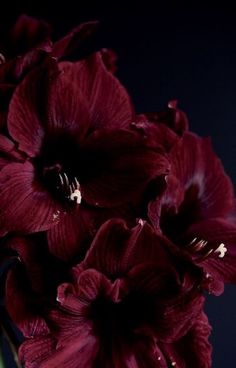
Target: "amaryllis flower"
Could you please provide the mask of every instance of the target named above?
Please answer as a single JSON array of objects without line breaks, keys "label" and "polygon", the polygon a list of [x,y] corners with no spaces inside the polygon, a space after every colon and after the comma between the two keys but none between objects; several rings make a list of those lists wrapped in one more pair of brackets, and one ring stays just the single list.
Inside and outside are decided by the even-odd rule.
[{"label": "amaryllis flower", "polygon": [[177,105],[177,101],[174,100],[169,102],[167,107],[165,110],[158,112],[150,112],[145,114],[149,121],[153,123],[160,124],[164,124],[167,126],[179,135],[181,136],[184,132],[188,130],[188,120],[186,115],[183,111],[179,109]]},{"label": "amaryllis flower", "polygon": [[234,209],[234,196],[232,183],[225,173],[221,163],[213,151],[209,139],[203,139],[191,133],[185,133],[181,139],[174,145],[170,153],[171,173],[167,179],[167,188],[162,197],[150,203],[149,208],[149,216],[156,230],[161,228],[164,237],[171,247],[177,246],[181,254],[203,269],[203,277],[202,284],[208,291],[218,294],[222,292],[224,282],[236,283],[236,227],[232,220],[232,216]]},{"label": "amaryllis flower", "polygon": [[0,42],[0,128],[6,128],[6,120],[9,102],[15,87],[23,78],[26,74],[36,66],[42,63],[49,56],[56,59],[67,58],[80,46],[81,51],[83,54],[83,46],[85,42],[97,27],[97,22],[90,22],[82,24],[74,29],[64,37],[54,43],[52,41],[52,29],[46,22],[24,15],[20,16],[8,37]]},{"label": "amaryllis flower", "polygon": [[50,332],[39,333],[39,328],[35,323],[33,334],[21,347],[19,355],[26,368],[41,368],[61,366],[87,368],[103,367],[132,368],[156,367],[166,368],[172,365],[178,367],[176,359],[184,359],[181,353],[181,338],[186,340],[193,352],[193,357],[196,352],[193,344],[197,334],[206,347],[201,356],[201,367],[209,367],[210,358],[207,340],[208,334],[203,332],[201,326],[199,332],[196,325],[207,324],[202,315],[203,297],[198,289],[187,278],[181,281],[173,266],[171,259],[165,249],[159,242],[156,234],[150,226],[141,221],[131,231],[122,220],[114,219],[105,223],[98,232],[84,260],[73,269],[71,274],[73,279],[70,283],[63,283],[58,287],[57,298],[57,304],[49,310],[45,317],[45,322]]},{"label": "amaryllis flower", "polygon": [[[10,104],[8,118],[8,130],[17,147],[25,156],[23,163],[13,158],[11,163],[3,167],[0,173],[0,200],[1,204],[0,215],[0,230],[2,235],[10,231],[32,232],[50,229],[69,213],[79,217],[84,206],[102,208],[113,208],[129,202],[141,195],[148,182],[154,178],[165,175],[168,171],[169,162],[159,146],[155,149],[149,148],[145,138],[140,132],[128,128],[134,115],[129,97],[124,89],[113,75],[107,71],[98,53],[81,62],[73,63],[65,62],[58,65],[54,62],[46,64],[44,68],[39,68],[28,75],[15,91]],[[68,226],[75,226],[72,218]],[[67,224],[66,219],[61,222]],[[2,155],[6,155],[3,149]]]}]

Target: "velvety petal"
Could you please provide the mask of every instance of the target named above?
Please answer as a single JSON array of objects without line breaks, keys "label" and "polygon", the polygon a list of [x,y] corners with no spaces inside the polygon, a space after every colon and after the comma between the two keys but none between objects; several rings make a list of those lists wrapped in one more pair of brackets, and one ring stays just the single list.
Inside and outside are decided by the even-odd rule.
[{"label": "velvety petal", "polygon": [[52,50],[52,56],[57,58],[66,57],[70,56],[79,46],[81,49],[81,44],[87,40],[94,33],[98,27],[98,22],[94,21],[90,22],[84,23],[75,28],[68,34],[64,37],[58,41],[54,43]]},{"label": "velvety petal", "polygon": [[42,68],[40,71],[37,69],[28,75],[16,89],[14,93],[9,107],[8,124],[9,133],[12,137],[19,145],[19,149],[23,151],[29,156],[33,157],[39,153],[44,134],[44,130],[41,124],[40,117],[42,113],[42,107],[45,102],[45,94],[48,92],[44,89],[46,81],[50,78],[47,72],[50,68],[46,69]]},{"label": "velvety petal", "polygon": [[202,308],[204,300],[204,297],[197,287],[187,290],[185,287],[177,292],[179,282],[174,270],[164,266],[164,264],[162,269],[155,267],[155,262],[134,267],[129,273],[127,277],[127,282],[129,286],[129,290],[143,296],[144,300],[151,300],[150,314],[152,314],[152,324],[150,328],[158,337],[159,341],[172,342],[182,337],[191,327]]},{"label": "velvety petal", "polygon": [[233,188],[232,182],[226,174],[220,161],[214,153],[209,139],[203,139],[187,132],[183,137],[174,147],[171,153],[170,161],[172,162],[172,172],[180,182],[185,191],[185,198],[182,205],[182,211],[191,211],[191,215],[200,220],[201,219],[212,217],[218,217],[226,215],[231,211],[234,199]]},{"label": "velvety petal", "polygon": [[168,264],[169,260],[167,253],[162,246],[154,230],[146,223],[141,220],[139,221],[138,225],[131,229],[128,228],[126,222],[120,219],[113,219],[108,221],[99,229],[87,254],[84,261],[80,265],[81,268],[93,268],[101,272],[112,279],[115,279],[124,276],[133,267],[142,263],[155,261],[156,267]]},{"label": "velvety petal", "polygon": [[178,134],[181,135],[187,130],[188,130],[188,120],[186,115],[182,110],[178,109],[177,105],[177,101],[170,101],[167,108],[163,111],[154,113],[146,113],[147,118],[152,122],[160,124],[165,124]]},{"label": "velvety petal", "polygon": [[[201,251],[198,257],[195,255],[197,263],[204,269],[204,274],[205,280],[204,285],[207,290],[218,295],[223,291],[223,283],[236,283],[236,226],[228,221],[220,218],[216,218],[199,222],[191,226],[189,230],[185,236],[187,240],[196,238],[204,240],[208,242],[206,246],[205,253],[212,250],[208,257],[201,259]],[[220,256],[220,252],[216,250],[219,249],[220,244],[224,244],[226,251],[222,258]]]},{"label": "velvety petal", "polygon": [[[72,79],[72,73],[61,72],[59,76],[55,78],[51,85],[50,85],[47,104],[48,106],[46,126],[47,134],[52,134],[65,133],[74,135],[76,140],[80,143],[89,128],[89,106],[85,96],[84,97],[76,79]],[[71,68],[73,69],[73,64],[71,64]]]},{"label": "velvety petal", "polygon": [[23,265],[26,274],[32,290],[38,297],[42,296],[45,298],[49,295],[50,299],[54,295],[56,298],[56,290],[58,285],[68,280],[69,279],[68,272],[69,266],[54,256],[49,252],[45,233],[35,233],[33,234],[27,234],[27,236],[11,236],[6,243],[7,249],[10,249],[16,252],[17,256]]},{"label": "velvety petal", "polygon": [[45,321],[41,315],[37,306],[37,302],[40,302],[36,298],[34,302],[32,297],[33,293],[28,282],[25,272],[22,265],[17,265],[14,269],[9,271],[6,284],[6,304],[7,310],[11,318],[23,334],[25,337],[29,337],[43,335],[47,334],[49,331],[48,327]]},{"label": "velvety petal", "polygon": [[0,169],[1,169],[6,165],[10,163],[17,162],[23,162],[25,159],[24,155],[17,150],[15,145],[10,139],[5,136],[0,134]]},{"label": "velvety petal", "polygon": [[86,170],[91,167],[97,171],[93,172],[93,176],[89,177],[89,172],[82,172],[80,178],[82,196],[87,203],[103,207],[113,207],[135,199],[142,194],[148,182],[157,177],[166,175],[169,171],[169,162],[167,156],[145,147],[145,139],[136,132],[125,130],[102,129],[91,134],[83,145],[83,151]]},{"label": "velvety petal", "polygon": [[164,358],[161,352],[158,348],[154,342],[146,341],[137,337],[137,341],[134,341],[134,343],[129,345],[124,341],[118,341],[116,340],[113,344],[112,348],[111,359],[105,351],[102,356],[102,354],[98,355],[97,359],[95,362],[95,367],[98,368],[102,366],[105,368],[110,368],[111,366],[115,368],[168,368]]},{"label": "velvety petal", "polygon": [[120,83],[106,68],[102,60],[102,56],[97,52],[85,60],[75,63],[61,63],[61,69],[67,74],[68,72],[71,76],[70,79],[75,81],[75,83],[81,89],[81,93],[88,102],[90,114],[91,128],[92,129],[103,127],[121,128],[128,127],[132,121],[134,115],[129,96],[122,85]]},{"label": "velvety petal", "polygon": [[39,47],[50,51],[51,44],[50,39],[52,31],[49,25],[45,22],[23,14],[17,20],[11,32],[10,37],[6,45],[5,49],[6,55],[11,57],[20,55],[35,47],[39,48]]},{"label": "velvety petal", "polygon": [[109,218],[122,216],[124,218],[130,219],[133,215],[128,207],[120,208],[116,208],[109,210],[97,208],[87,207],[84,205],[80,205],[72,211],[67,212],[66,216],[54,226],[47,231],[47,236],[50,252],[65,261],[75,263],[83,258],[90,245],[92,240],[95,235],[98,228]]},{"label": "velvety petal", "polygon": [[100,51],[102,58],[103,61],[108,71],[109,71],[114,74],[117,70],[117,58],[118,58],[116,53],[112,50],[110,49],[104,48],[100,50]]},{"label": "velvety petal", "polygon": [[47,359],[42,362],[39,367],[42,368],[49,368],[47,367],[54,368],[61,367],[65,366],[69,368],[78,368],[78,366],[82,368],[92,368],[95,357],[98,349],[98,345],[96,337],[92,335],[86,331],[85,331],[79,335],[71,337],[71,341],[68,341],[65,347],[56,349],[52,355]]},{"label": "velvety petal", "polygon": [[33,166],[28,162],[23,164],[17,163],[10,164],[4,167],[0,173],[0,203],[1,201],[0,216],[1,224],[0,231],[2,235],[10,231],[31,232],[42,231],[47,229],[54,225],[58,220],[58,216],[61,210],[59,206],[50,196],[47,192],[40,188],[35,180]]},{"label": "velvety petal", "polygon": [[38,337],[34,337],[36,338],[26,340],[21,346],[19,350],[19,356],[20,360],[24,366],[26,368],[39,368],[41,363],[49,356],[55,351],[56,346],[56,342],[54,338],[52,336],[48,335],[49,336]]},{"label": "velvety petal", "polygon": [[159,148],[160,150],[164,150],[164,152],[168,152],[172,149],[176,142],[180,139],[178,135],[165,125],[161,123],[156,125],[151,123],[144,114],[140,115],[137,115],[134,122],[131,123],[132,128],[137,130],[142,131],[146,138],[148,147],[155,149]]},{"label": "velvety petal", "polygon": [[212,348],[208,340],[211,330],[208,320],[205,314],[202,311],[196,319],[195,323],[189,331],[183,338],[172,344],[160,344],[169,362],[170,366],[174,363],[176,368],[187,368],[191,367],[196,368],[212,368],[212,362],[211,358]]}]

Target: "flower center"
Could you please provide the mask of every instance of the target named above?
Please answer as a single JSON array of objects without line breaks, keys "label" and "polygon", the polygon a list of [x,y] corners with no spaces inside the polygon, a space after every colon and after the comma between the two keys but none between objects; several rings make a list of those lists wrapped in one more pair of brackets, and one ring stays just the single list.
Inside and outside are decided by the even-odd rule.
[{"label": "flower center", "polygon": [[80,190],[80,185],[76,177],[75,176],[71,182],[70,182],[66,173],[64,172],[58,174],[60,182],[60,185],[56,186],[59,191],[63,193],[68,200],[76,202],[78,204],[80,204],[82,198]]},{"label": "flower center", "polygon": [[221,243],[215,250],[209,246],[209,242],[205,240],[195,237],[187,246],[188,251],[195,257],[196,257],[196,260],[200,261],[200,262],[207,258],[209,255],[215,253],[219,258],[223,258],[225,255],[227,251],[227,249],[224,243]]}]

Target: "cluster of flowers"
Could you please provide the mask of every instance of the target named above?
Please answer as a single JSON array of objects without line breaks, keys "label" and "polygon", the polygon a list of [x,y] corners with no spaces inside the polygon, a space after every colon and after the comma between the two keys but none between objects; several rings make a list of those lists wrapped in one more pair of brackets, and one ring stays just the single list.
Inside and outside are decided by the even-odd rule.
[{"label": "cluster of flowers", "polygon": [[2,48],[0,75],[0,228],[1,239],[0,258],[2,265],[7,260],[14,260],[7,272],[5,287],[5,307],[14,324],[19,328],[25,338],[19,349],[19,358],[26,368],[170,368],[211,368],[211,346],[208,340],[211,329],[204,311],[205,291],[219,296],[223,291],[224,283],[236,283],[236,224],[233,186],[212,149],[209,139],[201,138],[189,131],[186,115],[178,109],[175,101],[170,102],[165,110],[157,113],[136,114],[126,91],[114,75],[114,54],[104,49],[78,61],[69,61],[75,49],[81,47],[96,27],[96,23],[85,23],[55,43],[51,43],[51,28],[43,22],[23,16],[17,22],[10,39]]}]

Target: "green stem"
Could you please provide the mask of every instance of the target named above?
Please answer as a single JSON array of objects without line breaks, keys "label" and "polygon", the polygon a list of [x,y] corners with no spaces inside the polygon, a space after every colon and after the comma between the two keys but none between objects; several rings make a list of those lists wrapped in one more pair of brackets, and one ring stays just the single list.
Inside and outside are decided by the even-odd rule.
[{"label": "green stem", "polygon": [[0,368],[5,368],[5,367],[3,356],[2,349],[0,346]]}]

